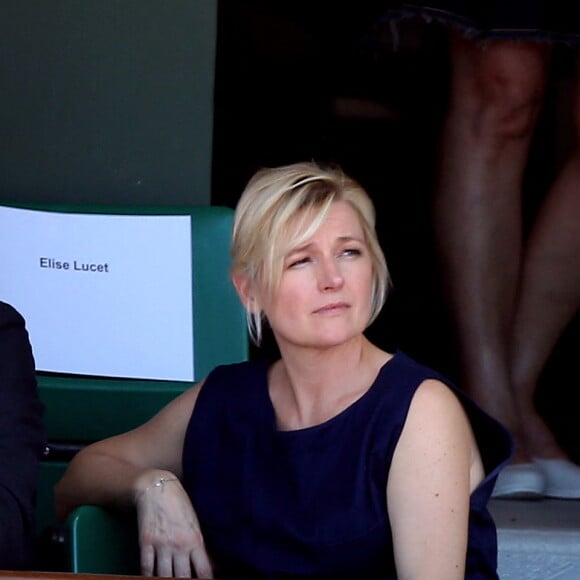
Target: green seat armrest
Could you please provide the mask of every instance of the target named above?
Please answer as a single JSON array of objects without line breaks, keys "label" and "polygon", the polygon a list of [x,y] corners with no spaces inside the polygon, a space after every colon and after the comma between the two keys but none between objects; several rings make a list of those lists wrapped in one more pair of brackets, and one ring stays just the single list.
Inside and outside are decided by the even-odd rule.
[{"label": "green seat armrest", "polygon": [[70,554],[70,570],[75,573],[135,575],[140,575],[140,556],[138,538],[138,530],[135,511],[123,512],[115,510],[109,510],[98,506],[84,505],[76,509],[67,519],[66,530],[71,547]]}]

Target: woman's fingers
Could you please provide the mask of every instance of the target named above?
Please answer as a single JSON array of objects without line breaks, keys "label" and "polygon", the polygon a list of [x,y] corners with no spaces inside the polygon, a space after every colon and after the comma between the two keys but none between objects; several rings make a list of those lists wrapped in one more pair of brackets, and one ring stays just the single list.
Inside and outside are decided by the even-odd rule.
[{"label": "woman's fingers", "polygon": [[176,543],[175,537],[170,542],[154,544],[150,543],[143,544],[141,550],[141,571],[144,576],[152,576],[209,579],[213,579],[213,572],[209,557],[205,548],[203,537],[199,529],[193,528],[186,538],[183,534]]},{"label": "woman's fingers", "polygon": [[166,549],[158,550],[157,557],[156,566],[156,570],[157,576],[168,577],[173,577],[173,557],[172,552]]},{"label": "woman's fingers", "polygon": [[144,576],[153,576],[155,560],[155,553],[154,549],[152,545],[142,545],[140,552],[141,563],[141,571]]},{"label": "woman's fingers", "polygon": [[175,578],[193,578],[192,569],[189,554],[175,554],[173,562],[173,570]]},{"label": "woman's fingers", "polygon": [[203,544],[201,546],[191,551],[191,563],[192,561],[196,573],[196,577],[200,579],[213,579],[213,570],[207,553]]}]

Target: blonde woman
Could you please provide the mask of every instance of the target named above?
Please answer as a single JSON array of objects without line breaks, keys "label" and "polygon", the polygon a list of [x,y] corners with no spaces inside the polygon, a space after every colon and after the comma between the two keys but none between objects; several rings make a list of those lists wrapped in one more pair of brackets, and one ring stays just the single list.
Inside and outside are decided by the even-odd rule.
[{"label": "blonde woman", "polygon": [[247,362],[216,368],[204,381],[175,400],[148,423],[131,432],[90,446],[78,454],[56,490],[61,517],[83,502],[137,508],[144,574],[230,578],[396,578],[430,579],[496,578],[496,530],[486,507],[497,474],[510,455],[510,438],[506,431],[436,373],[399,352],[387,353],[368,341],[363,333],[382,308],[388,284],[387,267],[374,230],[374,208],[363,188],[338,169],[303,163],[259,171],[247,186],[237,206],[232,243],[232,280],[248,313],[251,335],[259,342],[264,323],[270,326],[281,354],[279,360]]}]

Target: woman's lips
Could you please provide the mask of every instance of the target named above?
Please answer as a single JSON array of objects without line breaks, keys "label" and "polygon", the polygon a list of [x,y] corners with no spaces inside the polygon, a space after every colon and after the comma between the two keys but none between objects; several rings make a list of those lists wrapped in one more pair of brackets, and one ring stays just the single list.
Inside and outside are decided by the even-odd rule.
[{"label": "woman's lips", "polygon": [[314,311],[315,314],[330,314],[337,313],[343,311],[349,307],[348,303],[342,302],[337,302],[335,303],[328,304],[319,308]]}]

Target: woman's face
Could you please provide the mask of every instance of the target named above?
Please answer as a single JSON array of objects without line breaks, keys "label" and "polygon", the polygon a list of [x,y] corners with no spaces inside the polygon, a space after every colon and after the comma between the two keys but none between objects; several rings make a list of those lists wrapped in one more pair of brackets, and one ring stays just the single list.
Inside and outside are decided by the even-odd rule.
[{"label": "woman's face", "polygon": [[310,348],[326,348],[342,344],[362,333],[368,324],[370,315],[373,277],[371,257],[357,213],[348,202],[340,201],[332,204],[326,219],[312,237],[285,256],[283,272],[278,289],[271,298],[260,297],[259,301],[281,349],[288,345],[292,345]]}]

